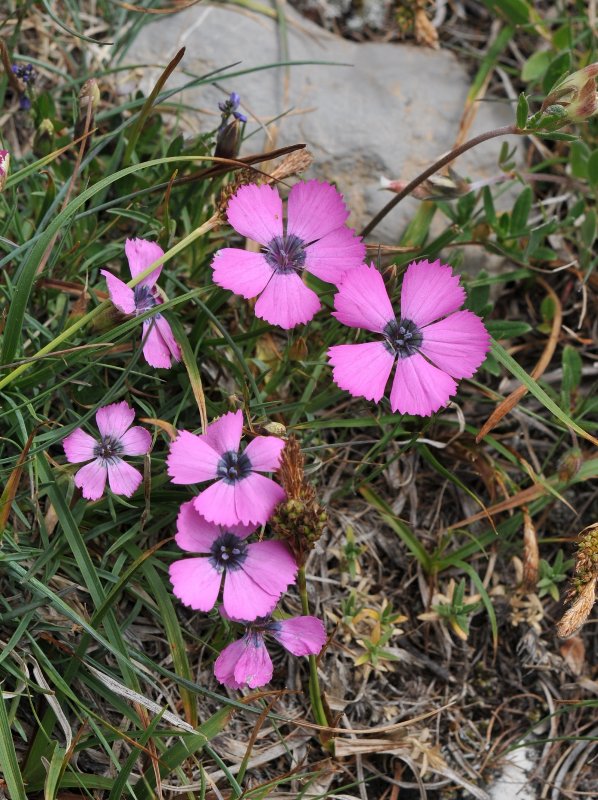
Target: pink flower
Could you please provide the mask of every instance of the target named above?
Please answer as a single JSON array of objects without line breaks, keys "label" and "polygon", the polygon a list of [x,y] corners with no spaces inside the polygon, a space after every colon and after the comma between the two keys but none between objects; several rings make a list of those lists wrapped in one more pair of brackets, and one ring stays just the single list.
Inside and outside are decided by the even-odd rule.
[{"label": "pink flower", "polygon": [[207,611],[213,608],[223,582],[223,604],[226,614],[231,617],[251,620],[271,612],[282,594],[295,580],[297,565],[286,545],[279,541],[260,541],[248,543],[244,540],[256,530],[256,525],[231,525],[222,527],[209,522],[195,510],[193,501],[188,501],[181,506],[177,521],[176,541],[181,549],[202,555],[173,562],[169,570],[174,594],[185,604],[196,610]]},{"label": "pink flower", "polygon": [[[111,301],[124,314],[141,315],[162,302],[155,286],[163,266],[159,266],[132,288],[106,270],[99,271],[106,279]],[[154,367],[170,368],[172,359],[181,361],[181,350],[174,336],[170,324],[159,312],[143,321],[143,353],[147,363]],[[125,250],[132,277],[142,272],[165,253],[156,243],[140,239],[126,239]]]},{"label": "pink flower", "polygon": [[10,153],[6,150],[0,149],[0,191],[4,190],[3,189],[8,175],[10,162]]},{"label": "pink flower", "polygon": [[256,436],[243,451],[239,450],[242,433],[243,415],[240,411],[227,413],[209,425],[206,434],[196,435],[186,431],[181,431],[175,441],[171,443],[167,464],[168,473],[174,484],[189,484],[215,480],[213,484],[201,492],[193,501],[196,510],[208,521],[220,525],[260,525],[265,523],[278,503],[282,502],[286,497],[284,490],[272,480],[263,476],[258,472],[273,472],[278,469],[284,441],[274,436]]},{"label": "pink flower", "polygon": [[255,316],[286,329],[310,321],[321,306],[318,296],[303,283],[302,273],[306,271],[329,283],[337,283],[344,272],[362,263],[365,256],[365,245],[345,224],[349,213],[339,192],[331,184],[312,180],[294,185],[289,193],[286,229],[283,225],[283,206],[278,191],[267,185],[248,185],[241,187],[229,202],[227,212],[228,221],[236,231],[262,245],[262,252],[258,253],[236,248],[223,248],[213,258],[214,282],[248,299],[260,295],[255,306]]},{"label": "pink flower", "polygon": [[265,634],[269,634],[294,655],[300,656],[309,655],[317,655],[321,650],[326,640],[325,628],[320,620],[312,616],[301,616],[284,620],[261,620],[248,627],[243,637],[224,648],[214,664],[214,674],[219,682],[235,690],[246,685],[252,689],[263,686],[270,681],[273,673],[273,665],[264,641]]},{"label": "pink flower", "polygon": [[327,351],[337,386],[356,396],[362,396],[377,403],[382,397],[392,369],[396,361],[396,371],[390,394],[390,403],[393,411],[405,414],[428,416],[446,404],[457,389],[456,379],[471,377],[485,359],[490,339],[481,319],[468,310],[459,310],[466,298],[465,291],[449,265],[425,260],[409,264],[404,277],[400,305],[400,315],[395,315],[381,275],[374,266],[363,265],[345,274],[335,298],[335,316],[344,324],[381,334],[382,338],[372,342],[334,346]]},{"label": "pink flower", "polygon": [[103,495],[107,476],[112,493],[129,497],[136,491],[142,480],[142,474],[123,460],[121,456],[138,456],[145,455],[151,447],[151,436],[148,431],[139,426],[131,427],[135,414],[134,410],[124,401],[99,408],[96,414],[96,421],[100,436],[99,442],[79,427],[64,439],[63,444],[67,460],[72,463],[92,462],[79,469],[75,476],[75,485],[82,490],[83,497],[90,500],[97,500]]}]

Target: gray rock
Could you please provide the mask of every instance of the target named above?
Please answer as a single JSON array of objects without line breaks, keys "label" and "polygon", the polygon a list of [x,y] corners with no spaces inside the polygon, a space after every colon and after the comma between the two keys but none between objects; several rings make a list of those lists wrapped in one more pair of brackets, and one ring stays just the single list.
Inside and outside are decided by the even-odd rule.
[{"label": "gray rock", "polygon": [[[392,43],[353,43],[329,33],[299,16],[292,8],[286,6],[288,59],[284,59],[283,33],[274,19],[238,8],[198,5],[144,26],[126,56],[129,64],[166,64],[182,45],[187,51],[168,87],[239,61],[241,65],[228,69],[214,79],[220,89],[207,85],[184,91],[182,101],[198,110],[183,117],[185,130],[195,133],[215,129],[219,120],[216,103],[232,90],[241,94],[243,111],[249,115],[248,131],[254,134],[244,144],[242,152],[255,152],[263,147],[305,142],[317,158],[311,174],[336,182],[352,210],[351,224],[360,229],[392,196],[379,188],[381,174],[394,179],[410,179],[451,148],[455,140],[471,79],[452,52]],[[496,174],[500,138],[476,147],[452,166],[473,180]],[[419,201],[407,198],[382,222],[370,238],[396,244]],[[469,135],[513,122],[514,113],[507,105],[483,102]],[[325,65],[280,66],[235,77],[231,74],[287,60],[337,62]],[[151,90],[161,70],[154,68],[139,72],[145,92]]]}]

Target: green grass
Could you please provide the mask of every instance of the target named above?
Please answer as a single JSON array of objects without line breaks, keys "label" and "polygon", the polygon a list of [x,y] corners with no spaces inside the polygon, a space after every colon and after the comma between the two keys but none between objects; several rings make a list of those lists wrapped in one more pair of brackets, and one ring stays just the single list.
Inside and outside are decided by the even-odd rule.
[{"label": "green grass", "polygon": [[[506,597],[519,596],[511,560],[522,556],[523,513],[531,514],[547,565],[572,555],[576,533],[596,519],[598,408],[595,363],[597,120],[564,129],[576,140],[544,140],[542,150],[526,140],[530,161],[523,170],[505,146],[496,169],[519,194],[509,213],[495,210],[501,183],[453,200],[425,201],[396,245],[411,246],[411,252],[382,257],[381,266],[392,279],[414,258],[441,258],[462,270],[467,247],[504,256],[506,265],[497,273],[464,273],[469,308],[485,317],[495,340],[483,369],[460,386],[455,405],[427,420],[391,414],[387,399],[378,406],[351,398],[333,384],[324,353],[347,334],[330,315],[332,288],[313,279],[326,309],[309,325],[284,333],[255,318],[249,304],[212,284],[210,262],[215,250],[234,240],[230,228],[213,224],[223,190],[235,179],[240,165],[212,162],[214,132],[205,130],[191,143],[156,106],[184,110],[166,72],[150,97],[105,95],[136,31],[154,18],[106,0],[96,2],[96,16],[107,23],[110,58],[101,65],[90,45],[82,3],[12,2],[1,31],[8,53],[36,64],[43,73],[43,89],[35,88],[31,112],[15,112],[6,75],[0,72],[0,94],[15,122],[2,146],[21,139],[0,203],[0,291],[2,338],[0,366],[1,592],[0,599],[0,774],[12,799],[40,795],[52,800],[71,790],[84,796],[146,798],[180,796],[164,786],[186,786],[188,797],[215,797],[209,776],[220,770],[219,790],[224,796],[258,798],[281,792],[324,797],[344,792],[383,791],[390,756],[372,754],[373,772],[348,758],[326,790],[320,781],[332,769],[316,732],[303,761],[292,748],[293,738],[310,715],[307,660],[297,660],[285,693],[287,661],[276,655],[277,674],[264,693],[227,692],[212,677],[213,660],[232,635],[218,614],[194,615],[173,597],[166,570],[178,552],[172,540],[177,509],[191,493],[169,482],[165,469],[170,426],[197,431],[228,409],[242,407],[253,426],[279,422],[300,438],[310,477],[329,509],[331,526],[306,569],[313,610],[325,619],[331,640],[318,666],[327,700],[343,701],[351,728],[379,728],[388,719],[415,716],[413,674],[388,646],[409,644],[459,681],[472,663],[488,671],[496,689],[489,706],[511,691],[514,717],[501,719],[510,732],[495,757],[533,731],[533,717],[552,717],[554,754],[586,735],[593,708],[578,686],[559,715],[536,698],[528,709],[505,677],[508,662],[530,691]],[[474,70],[470,101],[498,64],[535,109],[559,74],[597,60],[584,4],[560,19],[521,0],[503,5],[504,28]],[[126,398],[154,436],[143,487],[130,501],[108,493],[99,502],[87,503],[76,489],[60,443],[76,426],[91,425],[99,407]],[[141,323],[113,311],[100,268],[124,274],[124,240],[132,235],[156,240],[166,252],[160,285],[169,300],[162,306],[182,346],[185,361],[168,372],[152,370],[140,356]],[[472,604],[466,653],[443,620],[421,622],[451,580],[481,601]],[[105,89],[89,147],[74,175],[78,145],[73,145],[79,88],[93,76]],[[35,12],[74,60],[47,64],[23,27]],[[441,749],[465,719],[482,730],[476,710],[456,701],[461,718],[446,710],[429,728]],[[252,767],[253,750],[230,757],[230,738],[247,743],[257,718],[267,731],[257,748],[279,747],[271,761]],[[556,306],[539,279],[549,284],[562,308],[564,322],[552,358],[538,381],[530,377],[551,333]],[[520,381],[528,393],[479,443],[475,437],[486,419]],[[233,88],[235,76],[274,65],[225,66],[210,75],[187,76],[187,87],[219,81]],[[561,607],[546,593],[538,637],[559,658],[553,627]],[[354,663],[382,641],[381,662],[366,672]],[[437,709],[454,696],[451,684],[427,698],[425,711]],[[569,195],[556,214],[541,201],[562,190]],[[513,36],[527,61],[516,65],[505,46]],[[255,154],[256,177],[265,159],[248,139],[241,155]],[[398,634],[386,610],[409,615]],[[51,119],[55,134],[46,140],[38,132],[43,119]],[[299,598],[290,592],[283,609],[300,614]],[[488,780],[495,762],[481,764],[480,781]],[[441,233],[430,233],[432,217],[443,222]],[[353,705],[365,677],[369,692]]]}]

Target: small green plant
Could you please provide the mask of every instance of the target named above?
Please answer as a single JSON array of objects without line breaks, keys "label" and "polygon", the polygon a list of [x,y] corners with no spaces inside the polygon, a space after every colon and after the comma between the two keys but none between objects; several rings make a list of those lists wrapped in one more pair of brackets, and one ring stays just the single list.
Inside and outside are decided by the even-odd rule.
[{"label": "small green plant", "polygon": [[433,606],[433,610],[439,617],[448,621],[451,627],[457,636],[464,641],[468,638],[470,617],[475,613],[481,609],[482,605],[478,594],[467,598],[465,596],[465,580],[462,579],[457,585],[451,582],[448,595],[444,601]]},{"label": "small green plant", "polygon": [[552,565],[545,559],[541,559],[540,564],[540,577],[537,584],[538,596],[542,597],[548,594],[557,602],[560,598],[559,588],[557,584],[561,583],[567,579],[568,573],[574,565],[575,561],[572,558],[565,561],[563,551],[559,550]]}]

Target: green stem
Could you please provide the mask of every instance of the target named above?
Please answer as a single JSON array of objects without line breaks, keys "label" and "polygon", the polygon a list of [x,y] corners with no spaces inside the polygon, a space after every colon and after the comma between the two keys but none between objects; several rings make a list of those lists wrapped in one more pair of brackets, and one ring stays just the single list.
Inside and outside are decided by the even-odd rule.
[{"label": "green stem", "polygon": [[[328,720],[322,702],[317,671],[317,663],[315,655],[309,655],[309,667],[310,671],[309,688],[310,700],[313,714],[317,723],[324,727],[328,727]],[[298,572],[297,584],[299,593],[301,599],[302,611],[304,615],[310,615],[307,589],[305,567],[301,566]]]}]

